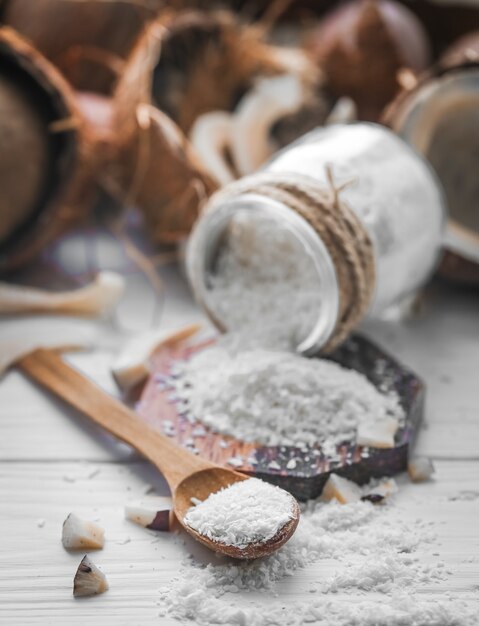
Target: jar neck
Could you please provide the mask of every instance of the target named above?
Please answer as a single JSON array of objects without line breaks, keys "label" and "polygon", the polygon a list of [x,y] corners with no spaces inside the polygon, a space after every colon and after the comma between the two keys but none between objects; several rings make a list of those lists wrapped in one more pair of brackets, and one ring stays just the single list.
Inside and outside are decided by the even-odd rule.
[{"label": "jar neck", "polygon": [[222,330],[234,331],[233,327],[225,329],[212,304],[207,282],[221,239],[233,218],[238,212],[251,213],[252,217],[262,216],[288,226],[289,231],[301,244],[313,263],[318,277],[317,289],[321,296],[321,305],[318,309],[314,324],[309,333],[296,348],[298,352],[304,355],[316,354],[329,343],[337,327],[340,310],[340,290],[336,267],[330,252],[312,225],[298,213],[281,201],[256,193],[243,193],[236,196],[221,198],[220,192],[220,200],[216,202],[211,210],[207,210],[196,224],[188,242],[186,261],[188,277],[198,303],[205,311],[216,326]]}]

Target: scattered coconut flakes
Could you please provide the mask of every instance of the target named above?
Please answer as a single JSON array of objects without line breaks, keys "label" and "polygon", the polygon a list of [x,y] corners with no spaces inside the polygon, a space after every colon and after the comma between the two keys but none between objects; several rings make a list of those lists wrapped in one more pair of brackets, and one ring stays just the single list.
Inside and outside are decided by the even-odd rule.
[{"label": "scattered coconut flakes", "polygon": [[82,519],[74,513],[70,513],[63,523],[62,534],[62,544],[65,549],[79,549],[83,550],[88,549],[101,549],[104,545],[104,529],[93,522]]},{"label": "scattered coconut flakes", "polygon": [[[315,623],[326,626],[476,626],[476,611],[461,600],[449,599],[442,594],[432,600],[424,599],[423,591],[446,579],[443,562],[430,561],[431,546],[436,540],[429,526],[420,520],[406,522],[406,517],[398,504],[391,500],[383,507],[375,507],[369,503],[358,501],[342,505],[337,502],[310,501],[302,506],[302,513],[297,531],[288,543],[272,555],[252,562],[228,562],[212,559],[206,566],[192,557],[184,561],[181,576],[160,590],[161,615],[203,626],[214,623],[249,626],[304,624]],[[317,592],[307,601],[294,601],[294,594],[282,594],[276,585],[301,569],[305,570],[304,576]]]},{"label": "scattered coconut flakes", "polygon": [[171,529],[173,516],[173,503],[171,498],[167,497],[153,497],[146,498],[139,502],[125,505],[125,518],[141,526],[151,530],[168,531]]},{"label": "scattered coconut flakes", "polygon": [[388,436],[394,444],[392,433],[404,419],[404,412],[396,395],[392,393],[382,393],[361,374],[328,360],[306,358],[292,353],[259,348],[237,352],[234,346],[236,341],[231,334],[220,337],[217,344],[197,353],[182,366],[182,380],[189,384],[177,389],[175,393],[190,404],[191,410],[201,422],[214,431],[232,436],[243,441],[254,441],[263,445],[312,445],[320,441],[327,446],[328,441],[334,445],[346,439],[354,441],[358,427],[364,428],[370,424],[383,423],[387,429]]},{"label": "scattered coconut flakes", "polygon": [[434,474],[435,470],[432,460],[426,457],[416,457],[409,460],[408,465],[408,474],[410,478],[414,482],[423,482],[429,480],[432,476]]},{"label": "scattered coconut flakes", "polygon": [[46,522],[47,521],[43,518],[39,518],[37,521],[37,527],[39,528],[43,528],[45,526]]},{"label": "scattered coconut flakes", "polygon": [[108,583],[104,574],[92,562],[86,554],[80,564],[74,577],[73,594],[76,597],[83,597],[95,595],[103,593],[108,590]]},{"label": "scattered coconut flakes", "polygon": [[204,501],[191,507],[184,518],[184,523],[209,539],[228,545],[243,548],[252,543],[264,543],[274,537],[281,528],[294,517],[295,499],[287,491],[255,478],[251,478],[233,484],[211,495]]}]

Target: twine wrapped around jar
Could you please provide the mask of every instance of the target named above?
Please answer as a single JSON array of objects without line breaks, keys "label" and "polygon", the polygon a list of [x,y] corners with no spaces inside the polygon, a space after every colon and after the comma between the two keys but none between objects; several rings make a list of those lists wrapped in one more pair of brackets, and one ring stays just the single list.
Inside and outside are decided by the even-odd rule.
[{"label": "twine wrapped around jar", "polygon": [[210,200],[205,208],[206,212],[214,211],[225,200],[246,193],[265,196],[281,203],[298,214],[311,225],[320,238],[330,254],[336,272],[339,288],[339,312],[334,330],[321,352],[329,353],[343,342],[356,326],[362,321],[368,310],[375,289],[375,265],[373,245],[368,233],[354,212],[340,198],[340,192],[349,182],[338,187],[334,183],[331,170],[327,169],[329,188],[308,176],[284,172],[279,173],[261,172],[242,179],[217,192]]}]

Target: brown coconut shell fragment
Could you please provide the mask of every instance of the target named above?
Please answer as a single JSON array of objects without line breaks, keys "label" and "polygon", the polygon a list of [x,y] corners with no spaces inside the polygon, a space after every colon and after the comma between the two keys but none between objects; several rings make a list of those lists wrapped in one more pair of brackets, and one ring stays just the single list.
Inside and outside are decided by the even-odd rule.
[{"label": "brown coconut shell fragment", "polygon": [[401,68],[406,67],[419,71],[427,67],[430,60],[430,47],[426,32],[414,14],[401,4],[388,0],[353,0],[327,15],[311,37],[308,46],[317,62],[326,74],[331,91],[338,97],[349,96],[356,102],[360,119],[376,121],[384,106],[395,96],[399,88],[397,73]]},{"label": "brown coconut shell fragment", "polygon": [[447,67],[438,65],[404,89],[385,111],[382,120],[429,160],[443,186],[449,211],[449,218],[444,241],[446,251],[439,269],[440,275],[456,283],[479,286],[479,214],[477,207],[479,188],[477,173],[479,166],[479,137],[477,131],[479,123],[479,63],[470,62],[459,66]]},{"label": "brown coconut shell fragment", "polygon": [[124,61],[132,50],[146,23],[154,18],[160,6],[160,0],[124,0],[120,1],[88,0],[67,1],[63,0],[5,0],[0,7],[0,16],[3,23],[13,28],[31,41],[35,47],[54,63],[77,89],[97,91],[108,94],[122,70]]},{"label": "brown coconut shell fragment", "polygon": [[189,11],[174,19],[167,27],[162,38],[161,56],[155,66],[152,86],[154,103],[175,121],[184,132],[188,133],[195,120],[204,113],[217,110],[232,111],[258,76],[269,76],[290,72],[303,74],[304,79],[314,83],[318,78],[318,71],[303,52],[297,49],[287,50],[265,43],[262,38],[264,34],[258,26],[242,24],[234,14],[226,11],[210,13],[195,11]]},{"label": "brown coconut shell fragment", "polygon": [[167,115],[153,105],[151,95],[151,71],[158,61],[164,27],[156,22],[145,33],[131,57],[114,96],[112,118],[112,133],[111,160],[104,179],[105,186],[125,205],[136,205],[143,213],[150,237],[157,242],[176,242],[185,237],[189,232],[205,199],[216,189],[216,185],[204,169],[183,133]]},{"label": "brown coconut shell fragment", "polygon": [[32,258],[50,240],[84,215],[93,193],[87,165],[91,154],[87,128],[77,107],[72,90],[53,65],[12,30],[0,27],[0,139],[2,146],[0,158],[0,176],[2,191],[0,204],[0,274],[16,267]]}]

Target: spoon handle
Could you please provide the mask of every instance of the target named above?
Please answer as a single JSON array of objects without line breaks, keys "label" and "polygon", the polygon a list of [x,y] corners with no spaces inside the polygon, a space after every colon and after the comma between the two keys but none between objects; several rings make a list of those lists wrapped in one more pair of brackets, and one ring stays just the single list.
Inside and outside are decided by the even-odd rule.
[{"label": "spoon handle", "polygon": [[167,438],[140,421],[135,413],[121,402],[108,394],[81,373],[62,360],[58,354],[44,349],[38,349],[23,358],[16,364],[26,375],[68,404],[88,417],[94,422],[119,439],[130,445],[155,465],[164,476],[173,492],[178,484],[191,473],[214,466],[181,448]]}]

